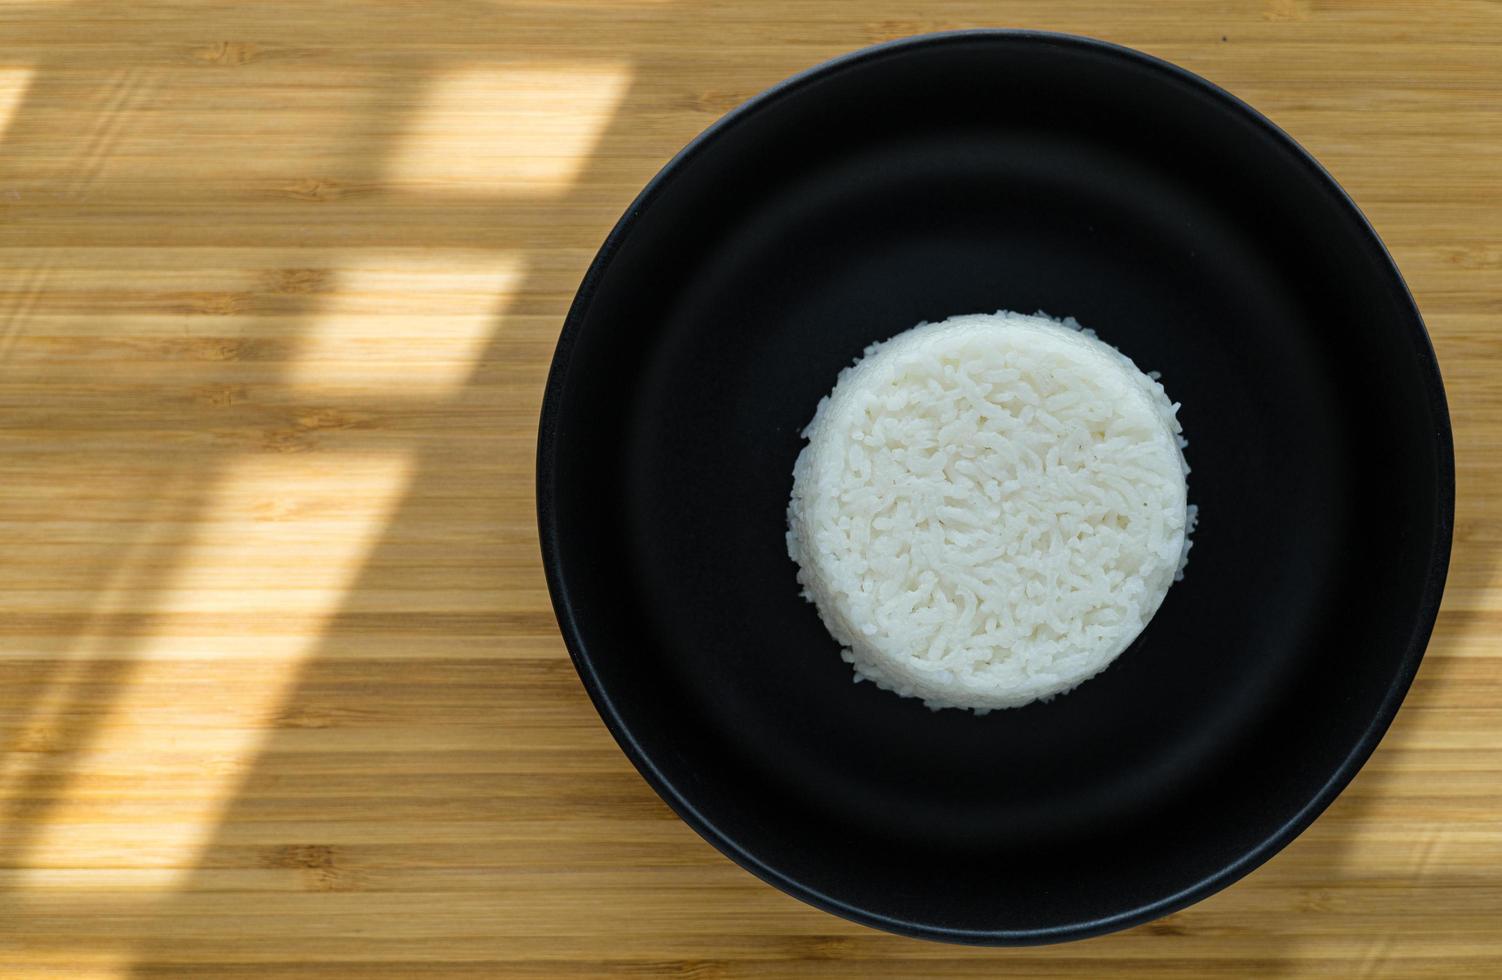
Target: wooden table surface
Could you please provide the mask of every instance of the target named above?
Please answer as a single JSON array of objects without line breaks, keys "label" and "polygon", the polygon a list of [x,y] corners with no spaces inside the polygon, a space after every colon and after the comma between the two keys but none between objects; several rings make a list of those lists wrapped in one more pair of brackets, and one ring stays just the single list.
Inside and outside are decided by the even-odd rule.
[{"label": "wooden table surface", "polygon": [[[1502,5],[1484,0],[1199,2],[689,2],[685,0],[193,1],[7,0],[0,7],[0,871],[0,976],[15,977],[963,976],[1502,975]],[[1395,254],[1425,313],[1448,383],[1460,472],[1454,559],[1439,628],[1406,706],[1367,769],[1307,834],[1243,882],[1193,908],[1126,933],[1051,949],[973,951],[887,936],[805,907],[738,870],[678,821],[630,767],[592,710],[557,635],[539,565],[531,495],[535,422],[547,363],[571,294],[595,248],[638,188],[679,146],[729,108],[785,75],[866,43],[936,29],[990,25],[1052,28],[1120,41],[1187,66],[1251,102],[1313,151],[1357,199]]]}]

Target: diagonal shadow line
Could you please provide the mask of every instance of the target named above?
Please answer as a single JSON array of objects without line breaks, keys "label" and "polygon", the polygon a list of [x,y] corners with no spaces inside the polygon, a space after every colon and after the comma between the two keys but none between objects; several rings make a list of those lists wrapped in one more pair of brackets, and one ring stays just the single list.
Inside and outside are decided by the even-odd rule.
[{"label": "diagonal shadow line", "polygon": [[[72,753],[76,749],[74,728],[47,723],[54,718],[68,718],[80,708],[64,690],[62,703],[47,711],[28,704],[29,715],[6,718],[11,724],[0,769],[0,827],[5,827],[23,812],[36,812],[39,802],[35,793],[42,781],[53,782],[44,765],[47,755]],[[88,651],[92,639],[120,617],[118,611],[97,608],[81,614],[43,612],[7,617],[2,635],[5,640],[25,641],[42,631],[63,632],[77,638],[83,652],[66,651],[59,670],[75,676],[48,683],[52,690],[113,687],[123,666],[120,660]],[[122,546],[115,572],[103,585],[103,595],[110,594],[135,577],[133,570],[160,547],[148,531]],[[17,837],[10,833],[0,840],[9,857],[19,858]],[[10,685],[16,683],[25,669],[8,657]],[[171,500],[177,481],[169,476],[163,482],[164,499]],[[149,529],[165,518],[149,513],[142,520]],[[29,725],[39,715],[49,716]],[[7,690],[7,702],[14,696]]]},{"label": "diagonal shadow line", "polygon": [[0,294],[0,362],[7,357],[16,336],[40,297],[46,290],[53,273],[56,262],[55,256],[48,252],[35,264],[23,271],[20,281]]}]

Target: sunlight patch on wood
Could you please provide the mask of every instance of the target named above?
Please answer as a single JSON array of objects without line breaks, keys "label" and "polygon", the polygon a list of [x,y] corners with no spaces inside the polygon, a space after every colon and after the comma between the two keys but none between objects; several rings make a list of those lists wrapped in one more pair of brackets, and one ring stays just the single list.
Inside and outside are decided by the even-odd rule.
[{"label": "sunlight patch on wood", "polygon": [[[28,68],[0,67],[0,138],[2,138],[16,111],[23,101],[32,76],[32,70]],[[0,188],[0,202],[5,201],[4,190]]]},{"label": "sunlight patch on wood", "polygon": [[298,340],[297,356],[287,368],[287,385],[329,390],[331,386],[347,396],[447,397],[468,381],[497,327],[499,318],[523,283],[528,266],[520,254],[486,250],[428,249],[421,250],[353,253],[332,272],[331,281]]},{"label": "sunlight patch on wood", "polygon": [[498,195],[555,195],[572,185],[596,149],[627,90],[632,73],[628,65],[616,63],[584,63],[546,67],[470,68],[443,74],[431,82],[426,98],[414,108],[415,121],[394,151],[390,179],[420,192]]}]

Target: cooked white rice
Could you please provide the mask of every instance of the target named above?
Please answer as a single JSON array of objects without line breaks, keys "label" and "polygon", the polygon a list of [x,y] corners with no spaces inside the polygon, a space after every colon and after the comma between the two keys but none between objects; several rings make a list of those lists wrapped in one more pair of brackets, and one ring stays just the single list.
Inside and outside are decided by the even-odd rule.
[{"label": "cooked white rice", "polygon": [[930,706],[986,710],[1018,706],[1066,692],[1105,669],[1142,632],[1186,562],[1195,509],[1187,503],[1187,468],[1176,410],[1159,383],[1074,321],[1002,312],[923,324],[868,348],[817,407],[794,470],[787,543],[802,585],[857,676]]}]

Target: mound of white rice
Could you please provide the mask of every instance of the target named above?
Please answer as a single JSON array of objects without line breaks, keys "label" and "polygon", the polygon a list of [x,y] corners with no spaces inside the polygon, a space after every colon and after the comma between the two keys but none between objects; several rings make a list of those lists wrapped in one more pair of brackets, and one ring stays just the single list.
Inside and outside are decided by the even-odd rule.
[{"label": "mound of white rice", "polygon": [[794,469],[787,544],[801,584],[857,675],[904,696],[921,697],[930,708],[955,707],[985,710],[1018,706],[1068,691],[1106,668],[1146,626],[1186,562],[1192,521],[1177,411],[1159,383],[1074,321],[1001,312],[923,324],[867,349],[818,406]]}]

